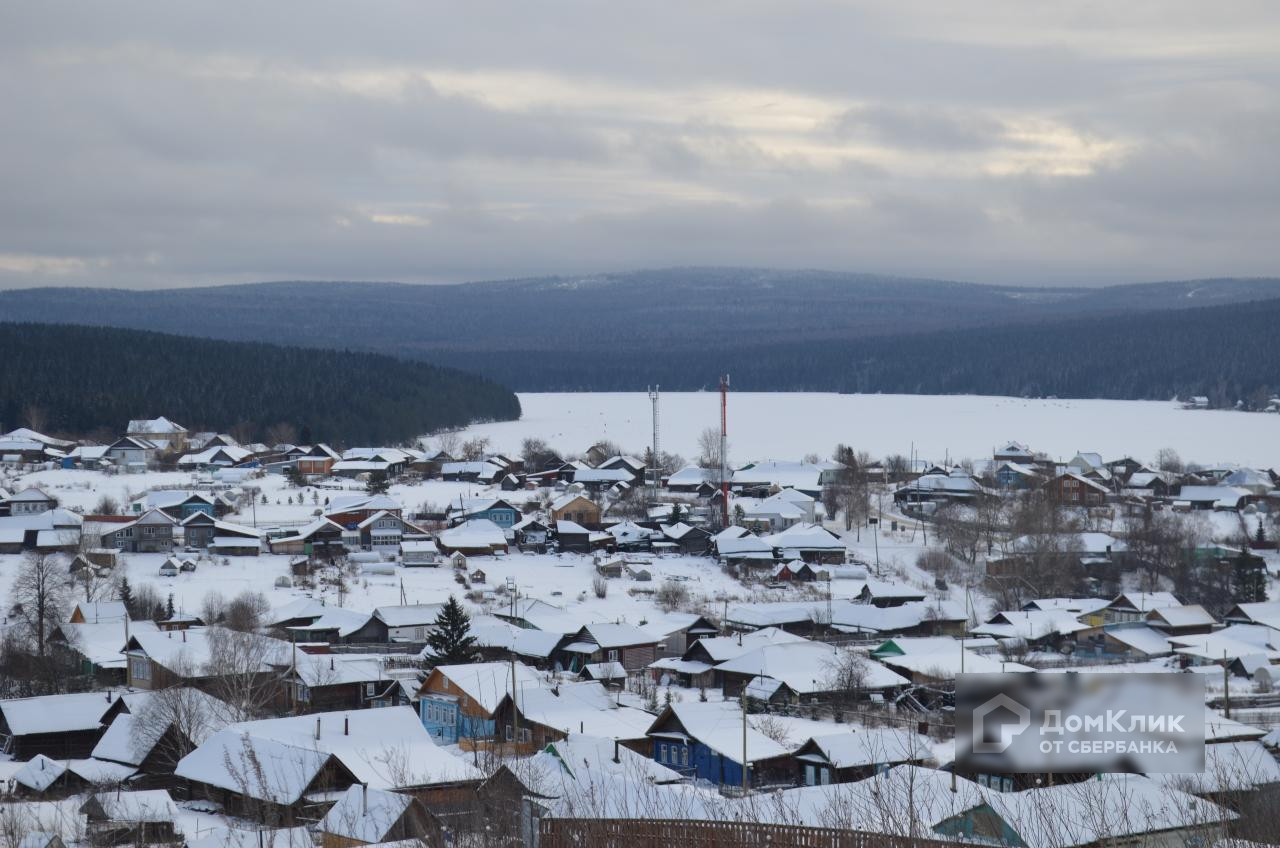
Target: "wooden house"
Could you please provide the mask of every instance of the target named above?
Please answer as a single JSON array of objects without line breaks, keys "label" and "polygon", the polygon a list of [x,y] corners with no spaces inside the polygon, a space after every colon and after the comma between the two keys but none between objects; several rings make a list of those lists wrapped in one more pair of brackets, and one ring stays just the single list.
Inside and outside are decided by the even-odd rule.
[{"label": "wooden house", "polygon": [[476,740],[493,738],[495,725],[494,714],[501,701],[511,690],[512,684],[530,688],[539,685],[540,677],[538,671],[521,663],[487,662],[436,666],[422,683],[417,692],[419,716],[423,725],[438,744],[447,745],[462,743],[473,744]]},{"label": "wooden house", "polygon": [[324,817],[316,826],[321,848],[351,848],[357,846],[423,839],[435,832],[436,826],[423,803],[412,795],[370,788],[366,783],[352,785],[326,813]]},{"label": "wooden house", "polygon": [[166,553],[173,550],[178,524],[171,516],[158,509],[151,509],[136,518],[126,523],[111,525],[102,534],[99,541],[100,546],[135,553]]},{"label": "wooden house", "polygon": [[868,778],[890,767],[903,764],[923,765],[932,758],[932,742],[927,736],[899,729],[872,729],[868,728],[809,738],[793,754],[797,766],[796,785],[809,786],[848,783]]},{"label": "wooden house", "polygon": [[1054,501],[1067,506],[1090,507],[1103,505],[1110,490],[1103,484],[1072,471],[1068,471],[1053,478],[1045,483],[1044,487]]},{"label": "wooden house", "polygon": [[81,805],[80,812],[86,816],[89,841],[94,846],[174,844],[180,841],[175,828],[178,810],[166,790],[155,789],[131,792],[108,792],[92,795]]},{"label": "wooden house", "polygon": [[554,500],[550,506],[550,515],[553,525],[561,521],[567,521],[589,529],[594,529],[600,527],[601,511],[599,505],[582,495],[575,492],[569,492]]},{"label": "wooden house", "polygon": [[576,673],[589,663],[620,662],[629,673],[644,668],[657,659],[657,646],[660,640],[649,632],[633,625],[621,624],[598,623],[587,625],[571,636],[565,636],[555,655],[565,670]]}]

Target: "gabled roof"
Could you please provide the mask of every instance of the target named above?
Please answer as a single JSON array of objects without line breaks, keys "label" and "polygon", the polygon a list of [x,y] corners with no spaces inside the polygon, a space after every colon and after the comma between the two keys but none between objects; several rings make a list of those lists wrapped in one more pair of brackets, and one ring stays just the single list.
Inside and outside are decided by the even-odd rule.
[{"label": "gabled roof", "polygon": [[658,638],[641,628],[633,625],[617,623],[592,623],[584,626],[581,632],[589,635],[596,644],[605,649],[654,644],[658,642]]},{"label": "gabled roof", "polygon": [[818,754],[835,768],[844,769],[877,765],[928,760],[932,755],[932,742],[927,736],[898,729],[874,729],[870,728],[812,737],[796,751],[797,757],[801,758],[810,751]]},{"label": "gabled roof", "polygon": [[582,499],[593,506],[596,504],[580,492],[566,492],[551,502],[549,509],[552,511],[560,511],[578,499]]},{"label": "gabled roof", "polygon": [[350,787],[328,811],[317,827],[321,834],[330,834],[368,844],[383,842],[391,830],[414,802],[414,798],[409,795],[368,788],[357,784]]},{"label": "gabled roof", "polygon": [[[843,659],[843,650],[828,644],[804,640],[796,643],[766,645],[717,665],[718,671],[774,678],[782,682],[798,695],[826,692],[839,687],[833,682]],[[867,689],[879,689],[905,685],[910,681],[876,662],[866,661],[861,686]]]},{"label": "gabled roof", "polygon": [[686,736],[705,745],[727,760],[741,764],[744,757],[751,763],[787,756],[789,750],[748,724],[744,740],[741,709],[732,702],[703,702],[692,701],[674,703],[665,709],[649,728],[649,735],[658,738],[667,738],[681,733],[664,729],[673,717]]},{"label": "gabled roof", "polygon": [[[492,713],[511,690],[513,671],[513,664],[504,662],[483,662],[463,664],[438,665],[428,677],[427,682],[438,673],[488,713]],[[514,665],[515,681],[523,693],[541,685],[541,676],[536,670],[517,661]],[[426,692],[424,680],[424,688],[420,690],[420,696]]]},{"label": "gabled roof", "polygon": [[0,711],[11,734],[15,736],[62,733],[86,730],[96,730],[101,727],[101,720],[106,710],[116,701],[111,696],[98,692],[41,696],[0,701]]},{"label": "gabled roof", "polygon": [[166,435],[188,432],[185,428],[161,415],[153,419],[130,420],[127,429],[127,433]]}]

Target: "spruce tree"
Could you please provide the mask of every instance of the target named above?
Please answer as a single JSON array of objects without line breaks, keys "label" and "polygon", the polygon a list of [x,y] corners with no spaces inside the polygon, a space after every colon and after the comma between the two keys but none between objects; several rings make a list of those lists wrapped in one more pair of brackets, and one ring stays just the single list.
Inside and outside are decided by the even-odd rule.
[{"label": "spruce tree", "polygon": [[366,485],[366,492],[371,495],[382,494],[386,494],[390,486],[390,481],[385,471],[375,470],[370,473]]},{"label": "spruce tree", "polygon": [[169,593],[166,606],[166,620],[170,620],[174,618],[175,612],[174,598],[173,593]]},{"label": "spruce tree", "polygon": [[118,598],[125,608],[127,616],[131,619],[134,618],[134,601],[130,584],[126,576],[122,576],[118,589]]},{"label": "spruce tree", "polygon": [[470,618],[455,597],[451,595],[435,620],[434,625],[427,638],[428,646],[435,663],[439,665],[469,663],[476,660],[475,637],[470,634]]}]

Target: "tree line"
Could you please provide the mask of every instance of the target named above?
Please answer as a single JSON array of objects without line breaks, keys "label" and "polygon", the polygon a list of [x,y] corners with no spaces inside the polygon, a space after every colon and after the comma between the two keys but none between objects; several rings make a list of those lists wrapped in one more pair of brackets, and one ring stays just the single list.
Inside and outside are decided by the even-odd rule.
[{"label": "tree line", "polygon": [[493,381],[453,369],[376,354],[223,341],[103,327],[25,323],[0,323],[0,423],[9,429],[23,424],[48,433],[109,438],[120,436],[129,420],[162,414],[192,430],[230,432],[242,440],[267,440],[271,434],[294,432],[304,439],[351,445],[399,444],[435,430],[460,427],[478,420],[510,420],[520,417],[520,403],[512,392]]}]

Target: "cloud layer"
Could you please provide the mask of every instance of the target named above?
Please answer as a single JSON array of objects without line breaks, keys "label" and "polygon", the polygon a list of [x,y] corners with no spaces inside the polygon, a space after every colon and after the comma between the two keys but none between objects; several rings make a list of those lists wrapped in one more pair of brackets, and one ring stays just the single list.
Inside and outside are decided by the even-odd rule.
[{"label": "cloud layer", "polygon": [[0,13],[0,287],[39,285],[177,286],[270,279],[345,279],[437,282],[690,264],[814,267],[1030,284],[1085,284],[1197,276],[1274,274],[1280,230],[1280,6],[1265,0],[1214,7],[1178,0],[1100,4],[885,2],[529,3],[303,3],[9,4]]}]

